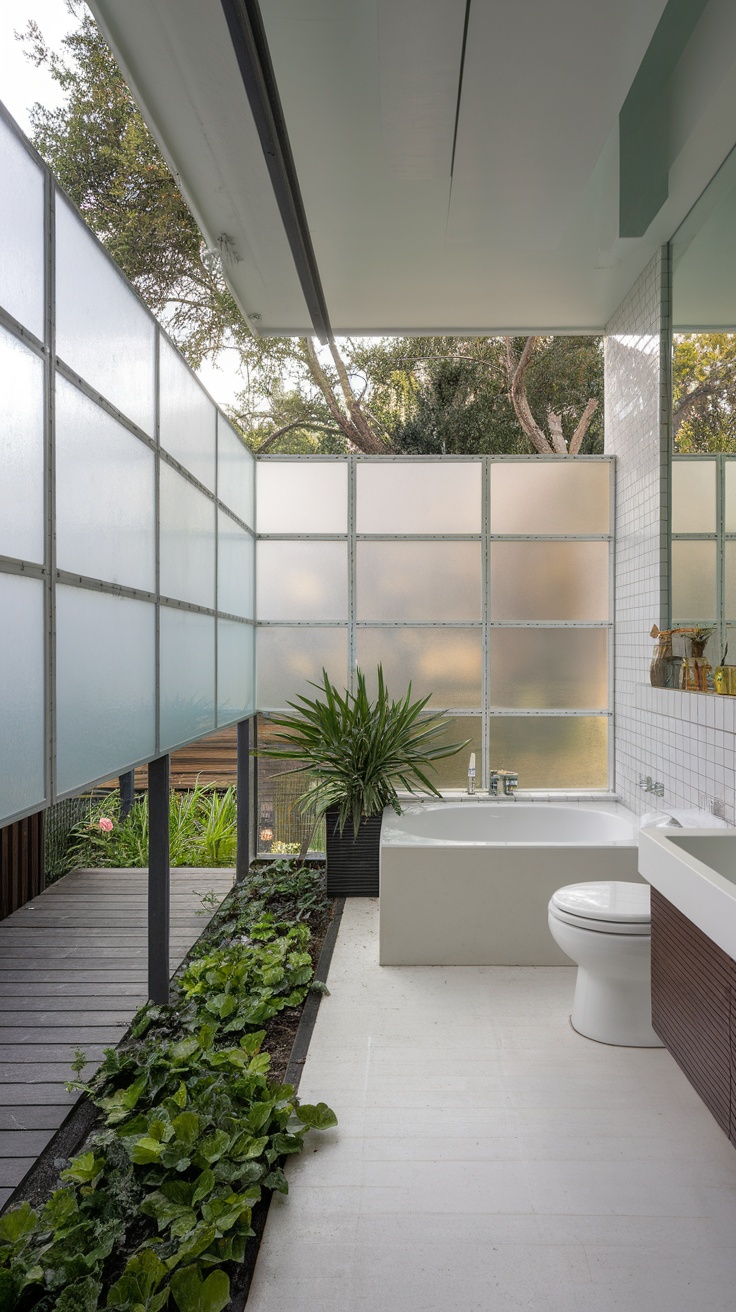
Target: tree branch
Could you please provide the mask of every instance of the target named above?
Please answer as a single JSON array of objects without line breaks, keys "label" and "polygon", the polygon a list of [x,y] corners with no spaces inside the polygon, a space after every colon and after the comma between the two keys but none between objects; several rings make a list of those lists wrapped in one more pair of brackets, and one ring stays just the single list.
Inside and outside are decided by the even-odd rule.
[{"label": "tree branch", "polygon": [[582,442],[587,432],[593,417],[598,407],[598,400],[595,398],[590,398],[587,403],[582,415],[570,440],[569,447],[569,455],[578,455]]},{"label": "tree branch", "polygon": [[525,375],[530,364],[537,336],[529,336],[517,363],[514,357],[512,338],[505,338],[507,367],[510,385],[510,394],[516,415],[522,428],[537,454],[551,454],[555,450],[535,420],[528,402],[525,385]]},{"label": "tree branch", "polygon": [[272,433],[255,449],[259,455],[266,450],[281,436],[292,429],[301,428],[311,430],[317,430],[335,435],[343,435],[342,430],[317,422],[313,422],[307,419],[301,419],[289,423],[279,428]]}]

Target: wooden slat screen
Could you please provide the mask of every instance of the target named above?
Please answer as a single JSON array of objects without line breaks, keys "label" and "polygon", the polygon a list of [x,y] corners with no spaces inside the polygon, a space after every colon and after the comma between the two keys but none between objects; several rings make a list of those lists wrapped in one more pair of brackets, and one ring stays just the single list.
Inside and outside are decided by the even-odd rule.
[{"label": "wooden slat screen", "polygon": [[41,892],[44,887],[44,813],[40,812],[0,829],[0,921]]}]

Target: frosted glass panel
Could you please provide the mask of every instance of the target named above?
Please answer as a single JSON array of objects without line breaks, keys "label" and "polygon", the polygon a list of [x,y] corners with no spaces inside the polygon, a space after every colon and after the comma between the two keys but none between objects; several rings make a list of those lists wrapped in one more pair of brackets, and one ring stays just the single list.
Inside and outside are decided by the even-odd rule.
[{"label": "frosted glass panel", "polygon": [[160,612],[160,734],[161,750],[165,751],[212,731],[215,726],[215,621],[213,617],[163,606]]},{"label": "frosted glass panel", "polygon": [[540,461],[497,463],[491,464],[490,481],[491,506],[490,531],[494,534],[608,534],[610,519],[610,464],[583,461]]},{"label": "frosted glass panel", "polygon": [[7,125],[0,121],[0,233],[0,305],[42,341],[44,337],[44,187],[42,170],[33,160]]},{"label": "frosted glass panel", "polygon": [[517,770],[520,789],[605,789],[609,786],[608,771],[608,717],[520,717],[492,716],[490,723],[490,768]]},{"label": "frosted glass panel", "polygon": [[346,629],[272,628],[258,628],[257,633],[257,703],[260,708],[282,708],[297,695],[316,696],[316,691],[309,686],[311,681],[320,681],[323,667],[341,691],[345,688],[348,678],[348,646]]},{"label": "frosted glass panel", "polygon": [[359,463],[357,467],[357,532],[362,533],[481,533],[481,463],[445,461],[431,464],[416,460],[403,462]]},{"label": "frosted glass panel", "polygon": [[154,431],[154,376],[155,326],[136,296],[71,207],[57,193],[56,216],[56,350],[62,360],[150,436]]},{"label": "frosted glass panel", "polygon": [[717,615],[717,596],[716,573],[717,549],[715,541],[673,541],[671,545],[672,587],[672,620],[714,620]]},{"label": "frosted glass panel", "polygon": [[42,361],[6,331],[0,328],[0,395],[2,399],[2,418],[0,428],[0,554],[38,563],[44,563],[44,370]]},{"label": "frosted glass panel", "polygon": [[223,512],[218,511],[218,610],[252,619],[254,614],[255,539]]},{"label": "frosted glass panel", "polygon": [[547,620],[592,622],[608,620],[608,593],[609,547],[607,542],[505,542],[493,541],[490,550],[491,572],[491,619],[517,622]]},{"label": "frosted glass panel", "polygon": [[347,462],[275,462],[258,461],[256,474],[258,533],[347,533]]},{"label": "frosted glass panel", "polygon": [[45,797],[44,769],[45,755],[44,710],[44,584],[39,580],[0,574],[0,613],[4,619],[0,627],[0,669],[2,673],[2,695],[0,699],[0,823],[14,814],[41,805]]},{"label": "frosted glass panel", "polygon": [[454,755],[435,762],[434,770],[430,769],[427,775],[440,791],[448,789],[467,789],[468,766],[471,752],[476,754],[476,793],[482,792],[482,720],[480,716],[456,716],[447,718],[445,731],[438,741],[449,744],[456,744],[469,740],[467,745]]},{"label": "frosted glass panel", "polygon": [[458,707],[472,709],[481,706],[481,630],[445,629],[383,629],[359,629],[357,635],[357,663],[365,673],[369,687],[375,691],[377,665],[381,662],[389,690],[395,699],[405,695],[411,680],[413,698],[432,694],[431,706],[437,709]]},{"label": "frosted glass panel", "polygon": [[56,630],[57,698],[57,775],[59,793],[80,789],[99,779],[117,776],[132,765],[155,754],[155,606],[151,603],[65,586],[58,586]]},{"label": "frosted glass panel", "polygon": [[218,412],[218,495],[220,500],[251,528],[255,528],[255,459],[230,424]]},{"label": "frosted glass panel", "polygon": [[161,461],[160,472],[160,589],[162,595],[211,608],[215,606],[215,504],[171,467]]},{"label": "frosted glass panel", "polygon": [[217,658],[218,680],[218,725],[223,725],[245,718],[252,713],[255,707],[255,647],[253,626],[240,624],[233,621],[218,620],[218,641]]},{"label": "frosted glass panel", "polygon": [[62,570],[148,591],[155,591],[155,458],[152,450],[67,381],[57,375],[56,390],[56,504],[57,566]]},{"label": "frosted glass panel", "polygon": [[724,465],[725,491],[725,512],[724,523],[725,531],[731,533],[736,531],[736,460],[725,460]]},{"label": "frosted glass panel", "polygon": [[608,704],[608,631],[593,629],[492,629],[490,638],[491,704],[496,707],[515,707],[529,709],[605,709]]},{"label": "frosted glass panel", "polygon": [[417,620],[477,620],[481,618],[482,598],[481,545],[475,542],[442,542],[430,541],[408,542],[362,542],[357,543],[357,617],[365,621],[390,620],[404,621]]},{"label": "frosted glass panel", "polygon": [[259,541],[257,551],[257,575],[258,619],[265,621],[347,621],[347,545],[341,542],[285,541]]},{"label": "frosted glass panel", "polygon": [[211,491],[215,491],[215,446],[216,412],[214,406],[183,359],[161,334],[160,339],[159,381],[160,393],[160,440],[162,447]]},{"label": "frosted glass panel", "polygon": [[716,462],[711,460],[700,458],[696,460],[672,460],[672,533],[714,533],[716,529]]}]

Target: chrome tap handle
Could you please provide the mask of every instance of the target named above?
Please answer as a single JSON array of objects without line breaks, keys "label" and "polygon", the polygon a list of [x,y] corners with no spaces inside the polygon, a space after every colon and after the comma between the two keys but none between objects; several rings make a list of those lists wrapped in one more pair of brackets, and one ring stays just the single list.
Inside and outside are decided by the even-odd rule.
[{"label": "chrome tap handle", "polygon": [[519,781],[517,773],[509,771],[503,773],[503,790],[505,795],[513,797]]},{"label": "chrome tap handle", "polygon": [[488,789],[489,795],[496,797],[499,793],[500,776],[498,772],[491,770],[489,776],[489,787]]}]

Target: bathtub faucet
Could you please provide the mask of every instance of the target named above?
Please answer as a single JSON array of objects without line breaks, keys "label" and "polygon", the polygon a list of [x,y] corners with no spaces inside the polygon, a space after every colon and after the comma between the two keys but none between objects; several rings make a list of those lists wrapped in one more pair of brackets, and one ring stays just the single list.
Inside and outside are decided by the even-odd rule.
[{"label": "bathtub faucet", "polygon": [[493,797],[498,797],[501,795],[515,800],[515,791],[518,785],[518,775],[515,771],[505,770],[496,771],[492,770],[489,776],[489,795]]}]

